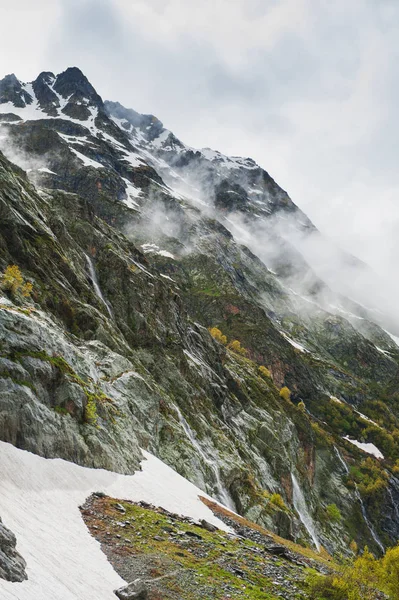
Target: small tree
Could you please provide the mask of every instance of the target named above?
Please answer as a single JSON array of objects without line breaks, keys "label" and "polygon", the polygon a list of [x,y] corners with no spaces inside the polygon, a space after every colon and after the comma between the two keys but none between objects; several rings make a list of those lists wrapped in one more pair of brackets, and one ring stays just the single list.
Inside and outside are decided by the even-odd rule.
[{"label": "small tree", "polygon": [[228,344],[227,343],[227,338],[226,336],[222,334],[221,330],[216,327],[212,327],[214,328],[210,328],[209,331],[213,338],[220,343],[222,343],[224,345]]},{"label": "small tree", "polygon": [[358,553],[358,546],[355,540],[352,540],[349,546],[350,550],[352,551],[354,555],[357,555]]},{"label": "small tree", "polygon": [[286,386],[285,386],[281,388],[279,393],[282,398],[286,400],[290,400],[291,396],[291,392],[289,388]]},{"label": "small tree", "polygon": [[243,356],[246,356],[247,354],[247,350],[243,347],[242,347],[240,342],[237,340],[233,340],[228,344],[228,348],[234,352]]},{"label": "small tree", "polygon": [[270,503],[279,508],[284,509],[286,508],[286,506],[282,497],[279,493],[273,493],[270,498]]},{"label": "small tree", "polygon": [[264,366],[259,366],[259,373],[266,378],[270,378],[272,377],[271,372],[269,369]]},{"label": "small tree", "polygon": [[5,270],[1,277],[1,288],[10,292],[14,296],[20,295],[26,298],[30,296],[33,288],[32,283],[24,281],[24,279],[18,266],[16,265],[9,265]]},{"label": "small tree", "polygon": [[399,598],[399,546],[395,547],[387,550],[386,554],[382,561],[383,570],[383,574],[385,582],[385,587],[391,598]]}]

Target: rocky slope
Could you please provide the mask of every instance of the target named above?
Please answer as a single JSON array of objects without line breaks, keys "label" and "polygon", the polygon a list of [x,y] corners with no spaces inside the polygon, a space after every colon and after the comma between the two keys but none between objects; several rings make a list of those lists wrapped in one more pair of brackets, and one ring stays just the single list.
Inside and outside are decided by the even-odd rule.
[{"label": "rocky slope", "polygon": [[92,495],[81,508],[83,518],[91,533],[101,544],[102,549],[119,574],[130,583],[116,592],[117,596],[124,599],[128,590],[134,590],[138,598],[153,600],[161,599],[190,600],[196,598],[213,600],[229,598],[235,599],[240,598],[270,600],[281,597],[287,600],[302,600],[308,598],[307,576],[310,570],[324,574],[335,571],[337,565],[316,555],[305,556],[302,549],[291,544],[291,548],[277,541],[267,532],[249,522],[243,525],[234,520],[235,514],[222,516],[232,530],[227,534],[204,520],[198,524],[189,519],[152,506],[147,503],[118,502],[103,495]]},{"label": "rocky slope", "polygon": [[[46,457],[59,457],[84,465],[132,473],[140,466],[140,447],[145,447],[204,490],[243,515],[288,538],[345,553],[353,540],[378,552],[399,537],[398,500],[399,421],[397,415],[399,346],[378,324],[372,313],[326,285],[276,223],[287,223],[286,230],[313,236],[315,227],[268,174],[251,159],[227,157],[208,149],[197,151],[183,144],[152,115],[141,115],[114,102],[104,102],[79,69],[71,68],[60,74],[42,73],[32,84],[23,84],[13,75],[0,81],[0,271],[17,264],[24,280],[20,285],[2,283],[0,377],[0,439]],[[32,283],[32,292],[23,296],[25,282]]]}]

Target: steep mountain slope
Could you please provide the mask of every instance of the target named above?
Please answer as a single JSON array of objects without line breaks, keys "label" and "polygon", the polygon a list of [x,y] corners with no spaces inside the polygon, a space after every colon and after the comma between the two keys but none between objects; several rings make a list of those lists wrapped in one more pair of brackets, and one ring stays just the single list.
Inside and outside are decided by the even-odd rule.
[{"label": "steep mountain slope", "polygon": [[[266,172],[250,159],[226,157],[210,150],[194,151],[175,138],[157,119],[102,100],[80,70],[72,68],[57,76],[44,72],[30,85],[10,75],[0,82],[0,145],[5,155],[0,154],[0,270],[16,264],[33,289],[27,297],[3,279],[3,297],[0,304],[1,349],[0,364],[0,439],[46,457],[59,457],[82,464],[132,474],[141,460],[140,446],[146,448],[204,490],[238,512],[284,536],[335,551],[347,552],[352,539],[378,552],[399,537],[397,463],[399,458],[398,383],[399,347],[363,307],[337,293],[318,277],[298,250],[275,226],[278,219],[305,235],[316,232],[314,226]],[[350,440],[370,444],[359,448]]]}]

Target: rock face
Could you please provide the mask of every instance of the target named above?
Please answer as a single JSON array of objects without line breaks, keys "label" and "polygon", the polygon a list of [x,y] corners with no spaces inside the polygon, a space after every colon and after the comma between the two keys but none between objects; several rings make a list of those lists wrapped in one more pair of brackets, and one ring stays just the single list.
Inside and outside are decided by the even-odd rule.
[{"label": "rock face", "polygon": [[[310,530],[327,549],[346,551],[352,539],[378,552],[381,544],[391,544],[399,535],[396,507],[395,461],[399,459],[398,420],[399,347],[364,308],[334,292],[316,276],[299,252],[273,226],[276,218],[289,219],[304,235],[316,229],[271,176],[251,159],[226,156],[208,149],[195,150],[182,143],[152,115],[141,115],[116,103],[104,103],[82,72],[72,67],[60,75],[44,72],[30,85],[8,76],[0,84],[1,129],[4,152],[21,153],[28,175],[0,153],[0,439],[47,457],[60,457],[85,465],[131,473],[140,466],[140,447],[145,447],[223,503],[280,534],[312,544]],[[342,438],[346,436],[376,444],[386,460],[376,460]],[[297,512],[293,496],[293,474],[306,505],[306,519]],[[19,267],[21,280],[6,280],[7,267]],[[293,274],[305,283],[299,292],[292,287]],[[253,244],[262,224],[261,244]],[[32,291],[24,295],[25,284],[32,284]]]},{"label": "rock face", "polygon": [[0,517],[0,578],[13,582],[20,582],[28,578],[25,571],[26,563],[20,554],[16,550],[16,539],[14,534],[9,529],[5,527]]}]

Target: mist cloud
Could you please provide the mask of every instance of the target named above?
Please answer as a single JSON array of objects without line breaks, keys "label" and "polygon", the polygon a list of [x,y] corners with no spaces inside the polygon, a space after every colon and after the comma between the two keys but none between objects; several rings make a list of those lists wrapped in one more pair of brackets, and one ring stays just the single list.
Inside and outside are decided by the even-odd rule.
[{"label": "mist cloud", "polygon": [[71,65],[79,65],[104,98],[115,99],[141,112],[154,113],[180,138],[194,147],[210,146],[229,154],[251,156],[264,166],[324,233],[340,246],[368,262],[385,278],[393,279],[399,257],[396,209],[399,175],[396,162],[399,123],[396,117],[399,85],[397,32],[399,23],[399,4],[393,0],[314,1],[308,0],[205,0],[201,3],[184,0],[52,0],[38,0],[35,4],[22,0],[3,11],[0,41],[0,66],[3,74],[14,71],[22,80],[31,80],[42,70],[60,71]]}]

